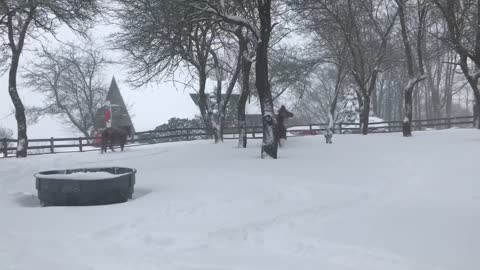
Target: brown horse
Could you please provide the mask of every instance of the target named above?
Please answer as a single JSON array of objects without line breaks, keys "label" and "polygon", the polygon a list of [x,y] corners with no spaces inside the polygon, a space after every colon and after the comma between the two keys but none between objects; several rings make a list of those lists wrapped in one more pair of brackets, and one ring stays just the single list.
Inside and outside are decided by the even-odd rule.
[{"label": "brown horse", "polygon": [[294,116],[293,113],[290,112],[282,105],[278,112],[276,119],[277,119],[277,125],[275,131],[275,141],[281,148],[282,144],[281,139],[286,140],[287,138],[287,130],[285,126],[285,120]]},{"label": "brown horse", "polygon": [[118,128],[114,127],[110,127],[103,130],[101,136],[101,153],[105,152],[106,154],[107,150],[107,144],[111,150],[115,151],[113,147],[115,145],[119,145],[122,152],[124,149],[124,145],[125,145],[127,141],[127,137],[130,135],[131,131],[130,127],[122,127]]}]

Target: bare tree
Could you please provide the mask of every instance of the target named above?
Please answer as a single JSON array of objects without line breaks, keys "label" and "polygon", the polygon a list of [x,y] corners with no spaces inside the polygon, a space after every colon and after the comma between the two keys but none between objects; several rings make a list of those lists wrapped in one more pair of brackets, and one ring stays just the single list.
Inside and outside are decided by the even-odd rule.
[{"label": "bare tree", "polygon": [[272,14],[273,10],[272,0],[245,1],[235,0],[231,1],[203,0],[197,1],[187,1],[202,14],[209,14],[214,16],[213,20],[220,20],[223,22],[243,27],[249,30],[255,43],[255,85],[258,93],[263,119],[263,140],[261,154],[263,158],[269,157],[276,159],[278,148],[274,135],[274,131],[277,125],[274,112],[272,92],[269,80],[269,54],[272,31],[275,25],[272,21]]},{"label": "bare tree", "polygon": [[245,34],[243,31],[236,32],[239,44],[239,49],[244,52],[241,61],[241,77],[240,96],[239,101],[237,106],[238,110],[238,117],[239,135],[238,148],[247,148],[247,134],[246,111],[246,104],[249,97],[251,93],[250,89],[251,79],[250,79],[254,56],[255,52],[252,47],[252,40],[248,38],[248,29]]},{"label": "bare tree", "polygon": [[138,86],[144,85],[152,81],[173,77],[179,67],[184,67],[196,81],[198,85],[194,88],[200,97],[199,106],[202,118],[209,131],[213,130],[209,117],[208,98],[206,94],[207,80],[209,72],[209,61],[211,57],[212,45],[215,39],[214,33],[212,32],[213,24],[195,23],[190,23],[186,20],[190,15],[192,9],[167,0],[148,1],[118,0],[119,7],[114,11],[119,22],[121,30],[113,36],[115,48],[127,51],[127,60],[131,65],[130,78]]},{"label": "bare tree", "polygon": [[[131,74],[132,81],[139,86],[164,78],[172,78],[180,67],[188,71],[191,76],[198,84],[192,88],[198,93],[199,99],[198,103],[202,118],[208,130],[214,137],[216,142],[223,141],[223,127],[229,100],[241,70],[241,62],[242,52],[233,45],[234,33],[242,30],[238,27],[230,27],[204,15],[196,16],[198,11],[189,2],[166,0],[143,0],[139,1],[129,0],[117,0],[116,16],[121,26],[121,31],[113,36],[118,48],[127,52],[128,60],[133,66]],[[207,86],[207,78],[212,78],[218,82],[211,95]],[[234,54],[237,60],[232,64],[223,59]],[[223,83],[229,77],[226,87]]]},{"label": "bare tree", "polygon": [[416,65],[415,56],[413,52],[410,38],[408,33],[413,31],[407,25],[407,13],[409,9],[406,4],[408,0],[395,0],[398,6],[398,11],[400,22],[402,39],[404,46],[406,60],[408,75],[408,81],[405,86],[404,91],[404,108],[403,131],[403,136],[408,137],[412,136],[412,107],[413,93],[415,86],[426,78],[424,73],[422,46],[424,35],[424,25],[426,13],[426,5],[423,1],[417,0],[418,8],[419,12],[418,25],[416,32],[417,40],[417,53],[416,57],[418,60],[418,65]]},{"label": "bare tree", "polygon": [[95,116],[97,112],[104,104],[106,98],[107,92],[105,84],[102,79],[102,71],[110,62],[104,57],[99,49],[89,45],[84,47],[80,47],[72,44],[67,44],[56,50],[51,51],[44,47],[36,56],[36,60],[27,71],[25,76],[26,84],[45,96],[45,103],[41,106],[30,109],[31,115],[36,119],[48,115],[59,116],[69,126],[73,126],[85,136],[89,137],[89,132],[95,125]]},{"label": "bare tree", "polygon": [[389,47],[389,39],[395,24],[398,12],[393,6],[392,1],[380,1],[374,0],[362,1],[308,0],[304,1],[296,0],[289,0],[290,4],[310,23],[310,27],[319,27],[318,31],[336,31],[342,34],[337,36],[342,42],[348,46],[349,56],[350,73],[357,85],[356,91],[360,106],[360,128],[363,135],[368,134],[368,125],[371,102],[371,98],[376,89],[378,78],[383,69]]},{"label": "bare tree", "polygon": [[[242,63],[245,59],[245,53],[248,48],[243,36],[241,27],[230,28],[225,26],[221,28],[226,32],[224,36],[219,37],[220,43],[218,47],[211,50],[211,53],[213,61],[213,68],[216,70],[215,75],[217,82],[214,95],[215,97],[215,101],[208,104],[210,113],[214,113],[209,118],[214,130],[215,142],[223,141],[223,133],[226,115],[231,96],[242,70]],[[223,90],[223,81],[228,81],[225,93]],[[236,61],[231,65],[231,59],[236,57]],[[233,44],[238,45],[235,49]],[[236,41],[234,37],[238,38]],[[230,77],[229,80],[225,78]]]},{"label": "bare tree", "polygon": [[[276,159],[277,155],[278,146],[275,139],[274,133],[277,125],[275,115],[273,108],[273,99],[269,81],[268,64],[269,48],[269,44],[273,28],[271,13],[272,9],[272,0],[263,0],[261,1],[257,1],[257,10],[259,23],[252,29],[256,35],[256,81],[255,83],[259,97],[263,120],[263,134],[262,157],[265,157],[264,152],[268,158],[269,157]],[[250,26],[254,26],[254,24],[249,24]]]},{"label": "bare tree", "polygon": [[295,114],[297,117],[297,114],[304,119],[304,121],[329,123],[325,134],[331,138],[334,132],[334,126],[337,119],[337,106],[338,102],[341,98],[341,93],[343,92],[348,73],[348,69],[331,63],[323,63],[317,67],[317,68],[309,78],[310,82],[306,88],[297,92],[298,103],[295,107]]},{"label": "bare tree", "polygon": [[[309,97],[305,98],[307,104],[302,103],[308,107],[308,103],[315,102],[320,119],[328,122],[328,126],[325,135],[331,139],[333,135],[336,116],[337,104],[339,96],[343,89],[344,82],[348,76],[350,60],[349,55],[349,48],[344,41],[344,35],[336,28],[331,28],[331,21],[325,17],[307,16],[315,5],[309,7],[304,5],[299,1],[293,1],[289,2],[296,12],[303,16],[296,16],[303,19],[305,15],[309,20],[298,19],[297,22],[305,34],[309,41],[307,48],[308,54],[310,58],[314,58],[317,65],[313,73],[314,75],[311,89],[305,93]],[[314,11],[314,13],[318,12],[319,10]]]},{"label": "bare tree", "polygon": [[[450,46],[456,51],[459,57],[459,64],[465,77],[470,85],[472,89],[475,100],[474,115],[475,123],[475,127],[480,129],[480,89],[478,84],[480,77],[480,47],[480,0],[450,0],[446,1],[440,0],[432,0],[439,9],[447,25],[448,33],[445,39]],[[474,68],[471,68],[470,61],[474,63]]]},{"label": "bare tree", "polygon": [[309,78],[319,64],[319,60],[314,57],[305,57],[303,54],[299,53],[300,49],[298,46],[283,45],[279,45],[271,49],[269,67],[269,78],[271,86],[274,103],[277,107],[281,106],[285,100],[288,101],[290,95],[286,95],[294,91],[301,91],[307,87],[309,83]]},{"label": "bare tree", "polygon": [[83,1],[71,0],[47,0],[43,1],[29,0],[0,0],[0,33],[2,33],[2,45],[7,45],[9,48],[9,83],[8,90],[15,108],[15,115],[17,122],[18,143],[16,157],[26,157],[28,144],[27,131],[27,126],[25,114],[25,108],[18,93],[17,84],[17,74],[26,39],[35,37],[36,33],[45,32],[55,34],[55,31],[60,25],[65,24],[76,32],[85,34],[85,30],[92,22],[94,16],[98,11],[98,4],[96,0],[87,0]]}]

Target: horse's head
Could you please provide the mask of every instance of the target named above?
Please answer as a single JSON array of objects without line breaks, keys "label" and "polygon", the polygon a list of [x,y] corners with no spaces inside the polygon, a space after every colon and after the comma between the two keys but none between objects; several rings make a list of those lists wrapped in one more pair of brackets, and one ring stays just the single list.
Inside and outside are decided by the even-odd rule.
[{"label": "horse's head", "polygon": [[282,105],[278,112],[278,117],[283,119],[287,119],[292,117],[294,116],[293,113],[292,113],[286,109],[286,107]]}]

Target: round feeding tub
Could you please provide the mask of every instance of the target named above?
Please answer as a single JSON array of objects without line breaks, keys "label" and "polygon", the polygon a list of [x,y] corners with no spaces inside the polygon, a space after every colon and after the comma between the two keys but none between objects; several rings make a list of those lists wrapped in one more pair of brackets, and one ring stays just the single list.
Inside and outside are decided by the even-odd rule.
[{"label": "round feeding tub", "polygon": [[127,201],[132,198],[134,189],[136,169],[119,167],[107,167],[105,168],[85,168],[77,169],[57,170],[40,172],[34,175],[36,179],[36,188],[38,192],[38,197],[43,206],[76,206],[99,205],[122,203]]}]

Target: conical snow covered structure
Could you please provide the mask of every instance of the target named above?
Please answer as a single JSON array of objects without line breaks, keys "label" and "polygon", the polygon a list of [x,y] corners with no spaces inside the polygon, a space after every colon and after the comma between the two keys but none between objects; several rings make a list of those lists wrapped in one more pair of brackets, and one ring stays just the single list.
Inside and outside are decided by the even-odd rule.
[{"label": "conical snow covered structure", "polygon": [[131,127],[131,131],[134,132],[134,127],[130,116],[127,108],[124,101],[119,89],[118,84],[113,76],[107,95],[106,100],[106,105],[99,110],[96,115],[96,120],[95,127],[98,131],[98,129],[102,129],[106,127],[105,118],[106,111],[111,108],[111,119],[112,127]]}]

